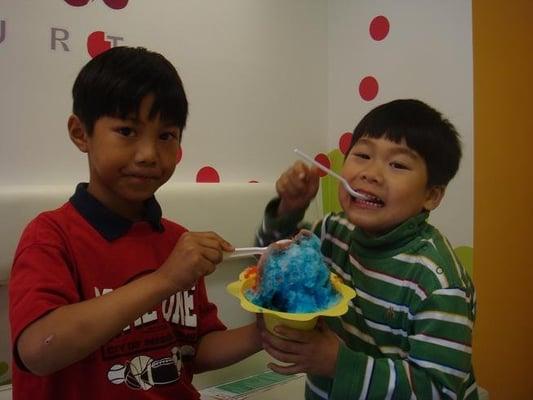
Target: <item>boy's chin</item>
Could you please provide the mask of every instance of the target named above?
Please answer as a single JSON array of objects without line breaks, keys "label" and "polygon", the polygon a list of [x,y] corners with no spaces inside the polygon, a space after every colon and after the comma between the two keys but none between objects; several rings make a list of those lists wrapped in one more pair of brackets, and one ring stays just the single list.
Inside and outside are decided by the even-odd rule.
[{"label": "boy's chin", "polygon": [[138,190],[140,189],[133,190],[131,189],[123,191],[122,196],[123,198],[128,200],[128,201],[137,203],[142,202],[143,202],[149,199],[154,195],[158,188],[154,188],[156,189],[150,189]]},{"label": "boy's chin", "polygon": [[348,212],[345,211],[345,215],[348,221],[355,226],[370,235],[375,236],[381,235],[393,229],[394,227],[393,225],[381,224],[377,224],[377,221],[371,216],[360,216],[355,212],[348,210]]}]

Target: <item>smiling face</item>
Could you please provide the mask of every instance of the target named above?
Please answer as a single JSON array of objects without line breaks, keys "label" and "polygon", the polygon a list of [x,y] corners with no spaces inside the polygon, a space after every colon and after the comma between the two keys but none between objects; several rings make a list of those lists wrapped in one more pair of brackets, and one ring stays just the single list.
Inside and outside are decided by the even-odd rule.
[{"label": "smiling face", "polygon": [[423,158],[416,152],[408,147],[403,139],[398,144],[385,138],[373,138],[366,136],[362,136],[351,149],[346,158],[341,174],[353,188],[370,196],[370,200],[361,200],[351,197],[341,184],[339,188],[339,197],[340,203],[350,222],[367,232],[374,235],[386,233],[409,218],[418,214],[423,210],[432,210],[437,207],[444,193],[444,186],[427,187],[428,178],[426,164]]},{"label": "smiling face", "polygon": [[110,209],[127,218],[135,220],[139,218],[143,208],[143,202],[152,196],[158,188],[170,178],[174,172],[181,131],[174,125],[168,125],[161,121],[158,114],[150,120],[150,112],[154,96],[146,96],[140,104],[137,115],[131,115],[124,119],[106,116],[100,118],[96,121],[92,134],[88,134],[83,125],[74,114],[69,120],[69,132],[72,140],[81,151],[88,154],[90,173],[89,192]]}]

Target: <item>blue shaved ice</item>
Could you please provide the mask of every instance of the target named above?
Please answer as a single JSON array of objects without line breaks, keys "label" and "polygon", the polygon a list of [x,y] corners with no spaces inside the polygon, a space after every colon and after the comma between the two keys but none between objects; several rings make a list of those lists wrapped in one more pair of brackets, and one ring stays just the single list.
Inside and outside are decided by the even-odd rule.
[{"label": "blue shaved ice", "polygon": [[320,248],[320,241],[316,235],[309,233],[304,235],[301,234],[284,249],[276,249],[275,247],[268,252],[265,259],[260,261],[260,278],[256,289],[249,289],[245,294],[249,301],[261,307],[276,311],[295,313],[310,313],[324,310],[338,303],[341,297],[334,289],[331,284],[329,271],[323,260]]}]

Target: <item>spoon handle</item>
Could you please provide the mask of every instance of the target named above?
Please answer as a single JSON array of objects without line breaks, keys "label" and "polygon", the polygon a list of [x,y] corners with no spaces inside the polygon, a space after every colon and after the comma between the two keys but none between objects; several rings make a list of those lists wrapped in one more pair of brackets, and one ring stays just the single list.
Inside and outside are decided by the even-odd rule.
[{"label": "spoon handle", "polygon": [[267,247],[244,247],[240,248],[235,248],[234,252],[224,254],[224,259],[231,259],[249,257],[256,255],[260,255],[264,253],[267,249]]},{"label": "spoon handle", "polygon": [[295,154],[296,153],[303,158],[310,162],[323,171],[340,180],[340,181],[344,181],[344,178],[343,178],[339,175],[330,169],[326,167],[308,155],[304,153],[298,149],[294,149]]},{"label": "spoon handle", "polygon": [[365,200],[367,199],[367,196],[354,190],[348,183],[345,179],[330,169],[326,167],[308,155],[304,153],[298,149],[294,149],[294,152],[300,156],[313,164],[323,171],[334,177],[340,181],[351,195],[358,198]]}]

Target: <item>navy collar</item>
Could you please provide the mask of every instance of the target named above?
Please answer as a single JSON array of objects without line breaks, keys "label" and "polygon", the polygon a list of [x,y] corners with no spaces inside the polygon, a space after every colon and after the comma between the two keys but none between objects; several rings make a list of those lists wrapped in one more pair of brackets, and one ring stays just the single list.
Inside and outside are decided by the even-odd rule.
[{"label": "navy collar", "polygon": [[[92,195],[87,191],[88,183],[79,183],[74,194],[70,199],[71,203],[78,212],[86,219],[88,223],[100,233],[106,240],[111,241],[115,240],[125,235],[130,229],[134,222],[117,214],[106,207]],[[164,228],[161,222],[162,212],[161,207],[153,195],[152,197],[145,201],[145,208],[142,220],[147,221],[155,231],[163,232]]]}]

